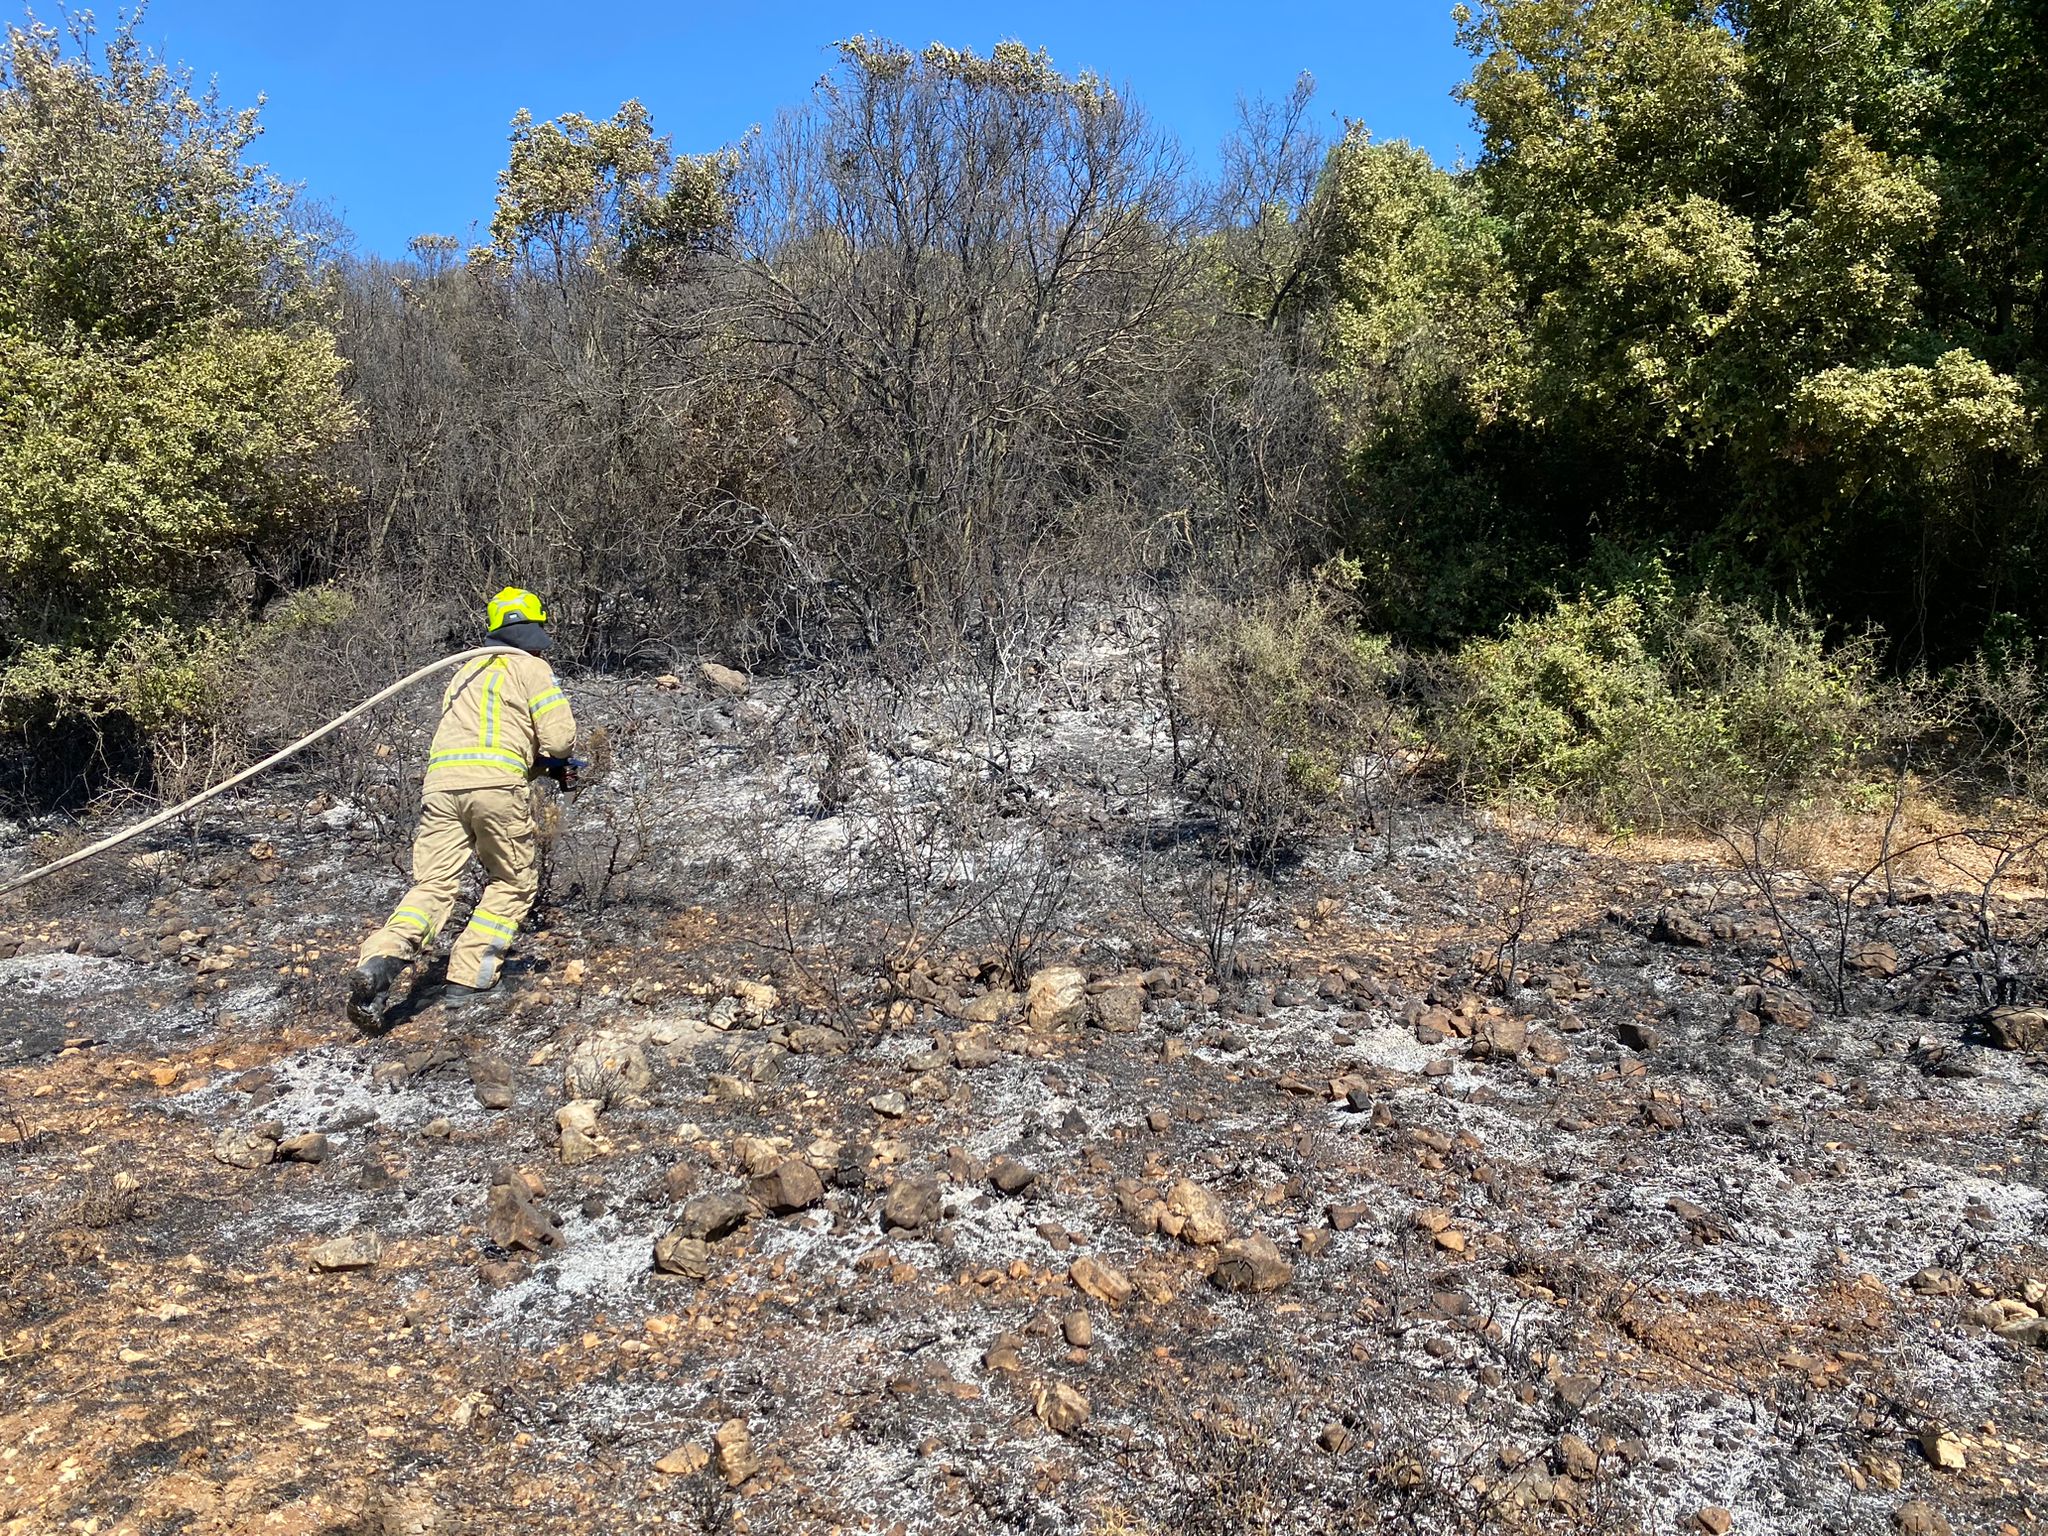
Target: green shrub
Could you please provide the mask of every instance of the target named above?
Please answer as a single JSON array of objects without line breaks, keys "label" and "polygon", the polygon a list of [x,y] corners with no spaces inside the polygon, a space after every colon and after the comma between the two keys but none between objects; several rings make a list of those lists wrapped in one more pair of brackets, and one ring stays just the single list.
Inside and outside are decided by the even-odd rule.
[{"label": "green shrub", "polygon": [[1400,722],[1392,692],[1401,661],[1389,642],[1356,629],[1352,596],[1358,572],[1348,565],[1332,565],[1305,580],[1238,606],[1216,608],[1203,616],[1172,677],[1172,695],[1183,734],[1193,740],[1209,796],[1230,813],[1241,850],[1261,862],[1324,821],[1361,809],[1370,818],[1380,780],[1389,771]]},{"label": "green shrub", "polygon": [[1563,806],[1613,827],[1719,826],[1738,816],[1810,800],[1849,776],[1870,739],[1876,706],[1875,655],[1866,640],[1829,649],[1816,627],[1706,596],[1680,597],[1655,581],[1611,596],[1564,599],[1547,613],[1509,623],[1500,638],[1469,642],[1453,660],[1451,688],[1437,720],[1443,745],[1469,782],[1486,791]]}]

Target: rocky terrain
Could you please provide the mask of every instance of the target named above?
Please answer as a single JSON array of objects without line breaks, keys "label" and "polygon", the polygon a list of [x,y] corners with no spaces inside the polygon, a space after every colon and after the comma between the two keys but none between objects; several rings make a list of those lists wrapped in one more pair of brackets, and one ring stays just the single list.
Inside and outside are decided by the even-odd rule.
[{"label": "rocky terrain", "polygon": [[1219,898],[1135,640],[1110,624],[1019,674],[994,732],[971,688],[917,692],[724,674],[571,684],[603,776],[559,806],[547,897],[501,997],[458,1013],[434,1005],[430,972],[375,1039],[342,1021],[342,976],[399,890],[420,719],[408,714],[187,829],[0,903],[0,1531],[370,1533],[535,1531],[1213,1533],[1376,1531],[2026,1532],[2048,1512],[2048,1041],[2040,894],[1933,864],[1851,891],[1825,871],[1768,895],[1708,849],[1615,848],[1486,818],[1419,790],[1374,830],[1320,845],[1254,902]]}]

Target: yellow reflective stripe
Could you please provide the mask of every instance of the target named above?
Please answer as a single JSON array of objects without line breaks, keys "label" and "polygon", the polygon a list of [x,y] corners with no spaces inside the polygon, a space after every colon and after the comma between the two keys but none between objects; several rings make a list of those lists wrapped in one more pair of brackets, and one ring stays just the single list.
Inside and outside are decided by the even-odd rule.
[{"label": "yellow reflective stripe", "polygon": [[468,763],[485,763],[509,767],[522,774],[528,770],[529,765],[524,758],[509,752],[493,750],[446,750],[430,754],[428,769],[451,764]]},{"label": "yellow reflective stripe", "polygon": [[538,718],[555,709],[565,707],[567,702],[560,690],[553,690],[551,695],[544,695],[535,702],[530,712],[534,718]]},{"label": "yellow reflective stripe", "polygon": [[396,923],[406,919],[412,924],[416,924],[423,934],[430,934],[435,926],[429,914],[407,907],[400,907],[393,913],[392,922]]},{"label": "yellow reflective stripe", "polygon": [[468,926],[480,928],[508,939],[515,937],[517,932],[517,926],[500,920],[480,911],[473,911]]}]

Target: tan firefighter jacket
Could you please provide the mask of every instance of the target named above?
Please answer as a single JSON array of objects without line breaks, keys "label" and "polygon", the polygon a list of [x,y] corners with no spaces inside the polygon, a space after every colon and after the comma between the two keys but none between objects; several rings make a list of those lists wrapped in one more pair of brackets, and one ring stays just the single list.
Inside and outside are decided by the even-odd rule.
[{"label": "tan firefighter jacket", "polygon": [[524,785],[533,775],[536,755],[567,757],[577,729],[568,702],[546,662],[529,654],[484,657],[462,666],[443,694],[441,719],[432,744],[424,788],[429,791]]}]

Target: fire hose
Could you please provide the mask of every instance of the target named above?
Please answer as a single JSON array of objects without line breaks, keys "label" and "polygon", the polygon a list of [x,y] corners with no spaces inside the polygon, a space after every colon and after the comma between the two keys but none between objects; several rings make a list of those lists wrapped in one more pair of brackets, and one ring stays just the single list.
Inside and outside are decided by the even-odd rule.
[{"label": "fire hose", "polygon": [[194,796],[98,842],[0,884],[1,898],[48,876],[91,859],[179,817],[276,766],[432,674],[485,656],[525,654],[512,647],[494,645],[476,648],[429,663],[284,748]]}]

